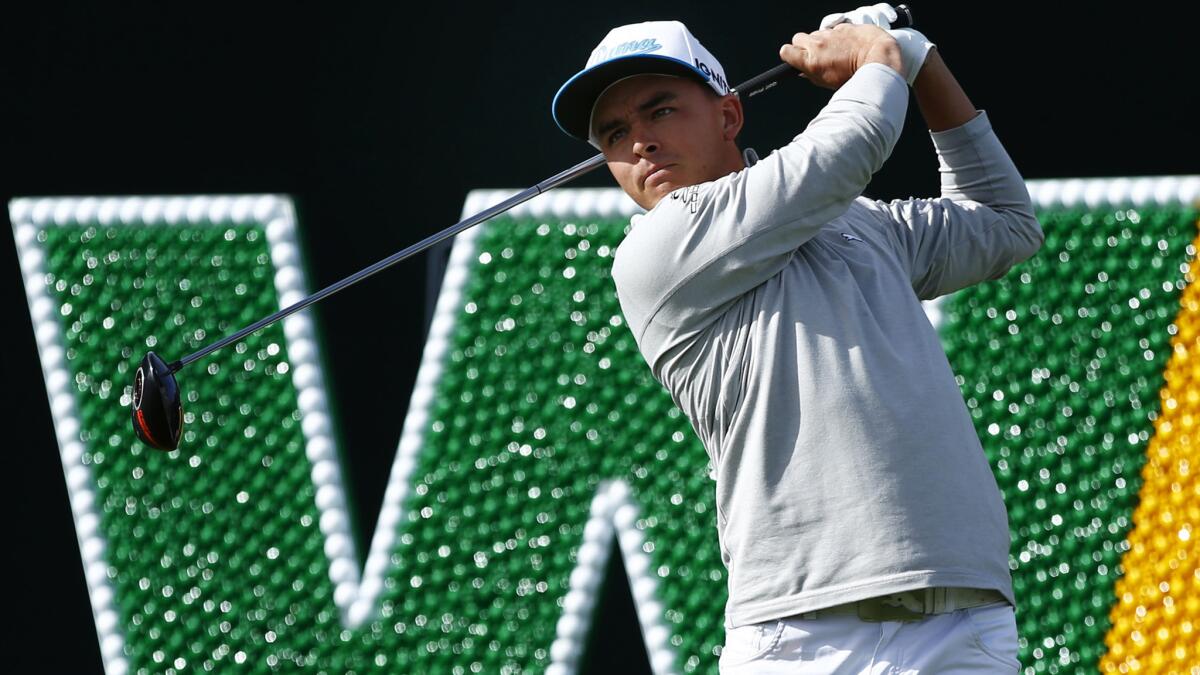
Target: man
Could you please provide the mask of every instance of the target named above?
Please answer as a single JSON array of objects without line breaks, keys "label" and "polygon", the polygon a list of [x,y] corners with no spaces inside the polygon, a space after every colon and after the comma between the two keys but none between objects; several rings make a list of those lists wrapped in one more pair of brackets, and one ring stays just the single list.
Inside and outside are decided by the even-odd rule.
[{"label": "man", "polygon": [[[930,42],[914,31],[880,29],[896,16],[886,4],[828,17],[818,33],[798,33],[779,55],[816,84],[836,91],[828,104],[791,143],[759,161],[734,142],[743,124],[742,108],[717,61],[679,22],[652,22],[616,28],[596,48],[586,68],[561,88],[552,106],[559,127],[601,149],[618,184],[648,212],[637,217],[614,257],[613,276],[623,311],[647,364],[687,416],[710,456],[716,487],[718,537],[729,580],[722,673],[897,672],[1013,672],[1019,668],[1004,505],[943,350],[919,303],[999,275],[1037,250],[1043,239],[1022,179],[992,131],[986,114],[974,108]],[[910,84],[929,129],[941,164],[942,198],[880,202],[859,196],[896,144],[906,112]]]}]

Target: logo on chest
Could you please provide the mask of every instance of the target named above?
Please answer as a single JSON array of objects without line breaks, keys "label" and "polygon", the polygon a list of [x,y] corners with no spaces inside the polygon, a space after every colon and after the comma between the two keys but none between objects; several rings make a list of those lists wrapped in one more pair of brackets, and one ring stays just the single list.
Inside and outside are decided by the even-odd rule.
[{"label": "logo on chest", "polygon": [[855,241],[865,243],[862,239],[855,235],[843,232],[839,234],[846,240],[849,241]]},{"label": "logo on chest", "polygon": [[691,186],[673,191],[670,195],[672,199],[680,201],[680,205],[687,209],[690,213],[694,214],[698,212],[699,204],[699,186]]}]

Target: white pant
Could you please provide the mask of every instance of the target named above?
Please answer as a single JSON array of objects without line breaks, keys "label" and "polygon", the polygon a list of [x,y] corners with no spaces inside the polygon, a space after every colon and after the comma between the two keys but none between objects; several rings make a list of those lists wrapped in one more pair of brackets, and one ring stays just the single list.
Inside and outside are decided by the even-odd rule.
[{"label": "white pant", "polygon": [[807,620],[791,617],[727,630],[719,665],[721,675],[774,674],[802,675],[859,673],[873,675],[983,673],[1015,673],[1019,670],[1017,632],[1014,611],[1007,603],[996,603],[932,616],[920,621],[865,622],[853,615],[840,615]]}]

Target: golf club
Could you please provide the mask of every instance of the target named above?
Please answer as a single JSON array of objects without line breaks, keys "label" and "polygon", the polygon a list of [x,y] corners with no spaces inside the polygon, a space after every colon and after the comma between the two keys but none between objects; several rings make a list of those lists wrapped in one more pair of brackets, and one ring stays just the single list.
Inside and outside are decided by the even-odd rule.
[{"label": "golf club", "polygon": [[[576,179],[604,165],[606,160],[601,153],[560,172],[481,212],[463,220],[232,334],[172,363],[168,363],[151,351],[140,362],[135,375],[132,394],[132,424],[137,437],[149,446],[165,451],[176,450],[181,435],[183,415],[180,400],[180,391],[174,374],[187,365],[252,333],[334,294],[473,226],[505,212],[547,191]],[[787,63],[782,63],[732,89],[743,101],[766,91],[783,81],[802,75]],[[902,4],[895,7],[898,17],[892,28],[911,27],[912,13],[908,6]]]}]

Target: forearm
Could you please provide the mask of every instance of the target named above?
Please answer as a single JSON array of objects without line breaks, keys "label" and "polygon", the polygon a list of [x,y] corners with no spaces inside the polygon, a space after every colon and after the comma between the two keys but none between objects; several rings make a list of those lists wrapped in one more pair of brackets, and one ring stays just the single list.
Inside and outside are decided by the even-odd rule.
[{"label": "forearm", "polygon": [[[732,182],[745,204],[744,227],[762,231],[786,223],[793,239],[776,253],[787,256],[804,241],[793,237],[811,238],[828,222],[845,212],[887,160],[899,139],[907,112],[909,91],[908,85],[895,69],[883,63],[869,63],[859,70],[791,142],[746,171],[753,179]],[[743,241],[745,234],[732,229],[729,234],[733,241]]]},{"label": "forearm", "polygon": [[930,131],[938,132],[959,127],[976,117],[977,110],[950,71],[936,48],[929,51],[925,61],[913,84],[913,90],[921,113]]}]

